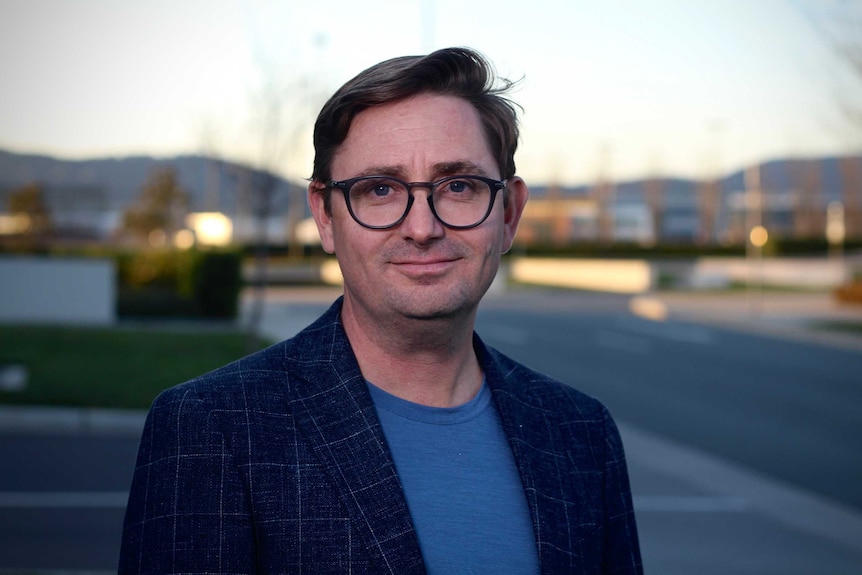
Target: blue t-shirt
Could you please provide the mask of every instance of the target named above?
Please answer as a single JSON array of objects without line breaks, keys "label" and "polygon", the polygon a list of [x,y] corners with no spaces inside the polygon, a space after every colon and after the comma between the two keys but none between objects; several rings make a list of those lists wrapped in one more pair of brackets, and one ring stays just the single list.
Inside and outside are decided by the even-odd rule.
[{"label": "blue t-shirt", "polygon": [[429,574],[538,574],[539,566],[534,533],[525,495],[511,449],[504,434],[487,385],[483,383],[481,390],[474,399],[463,405],[451,408],[429,407],[404,400],[368,384],[405,493],[407,502]]}]

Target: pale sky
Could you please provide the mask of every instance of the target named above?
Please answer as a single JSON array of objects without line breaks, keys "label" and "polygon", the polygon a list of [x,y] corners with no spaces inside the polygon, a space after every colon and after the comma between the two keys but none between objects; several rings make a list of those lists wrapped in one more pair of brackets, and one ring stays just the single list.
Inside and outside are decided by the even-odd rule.
[{"label": "pale sky", "polygon": [[[325,95],[366,67],[390,57],[456,45],[475,47],[489,57],[503,76],[523,79],[513,97],[524,109],[517,171],[530,182],[576,184],[594,180],[599,172],[617,180],[653,174],[705,177],[781,156],[854,152],[837,109],[838,94],[862,93],[862,88],[807,20],[800,6],[817,6],[817,0],[385,0],[297,0],[241,2],[237,0],[0,0],[0,148],[72,158],[137,154],[164,155],[207,152],[257,164],[273,163],[282,174],[303,178],[311,173],[310,127]],[[260,120],[264,80],[279,87],[286,110],[280,140],[287,152],[266,143]]]}]

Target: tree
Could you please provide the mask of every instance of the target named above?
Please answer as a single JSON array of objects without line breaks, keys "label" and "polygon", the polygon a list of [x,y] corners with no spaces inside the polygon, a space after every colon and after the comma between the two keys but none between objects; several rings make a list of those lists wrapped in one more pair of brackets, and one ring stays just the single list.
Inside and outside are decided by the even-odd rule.
[{"label": "tree", "polygon": [[180,187],[176,172],[173,167],[162,167],[154,170],[146,182],[136,203],[126,210],[123,216],[123,228],[134,237],[147,241],[152,241],[154,232],[162,232],[168,238],[184,227],[183,218],[188,210],[189,194]]},{"label": "tree", "polygon": [[796,0],[795,3],[802,14],[844,67],[851,80],[842,84],[837,91],[836,106],[844,119],[851,145],[858,147],[862,142],[862,4],[838,0]]},{"label": "tree", "polygon": [[52,220],[50,211],[45,201],[42,186],[37,183],[30,183],[10,194],[8,198],[8,211],[14,216],[24,216],[27,225],[21,227],[24,235],[43,235],[52,229]]}]

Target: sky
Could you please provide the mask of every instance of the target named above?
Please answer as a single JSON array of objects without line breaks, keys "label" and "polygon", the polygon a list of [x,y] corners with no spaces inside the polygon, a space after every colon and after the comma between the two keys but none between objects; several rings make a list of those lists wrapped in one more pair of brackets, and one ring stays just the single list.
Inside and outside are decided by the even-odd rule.
[{"label": "sky", "polygon": [[531,183],[573,185],[605,178],[621,180],[653,175],[709,177],[777,157],[849,153],[860,151],[837,108],[841,97],[862,97],[862,78],[854,77],[809,16],[823,5],[856,10],[862,2],[799,0],[341,0],[240,1],[236,0],[0,0],[0,149],[70,158],[208,153],[269,168],[290,177],[307,177],[312,170],[311,127],[321,104],[339,85],[365,68],[387,58],[450,46],[470,46],[486,54],[501,75],[519,82],[511,97],[523,107],[521,144],[516,159],[519,174]]}]

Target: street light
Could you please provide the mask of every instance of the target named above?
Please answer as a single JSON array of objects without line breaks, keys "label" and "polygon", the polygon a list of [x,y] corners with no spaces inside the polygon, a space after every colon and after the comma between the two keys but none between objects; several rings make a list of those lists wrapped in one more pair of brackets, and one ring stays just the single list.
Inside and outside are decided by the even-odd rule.
[{"label": "street light", "polygon": [[827,205],[826,222],[826,238],[829,244],[829,252],[831,256],[841,258],[843,251],[843,245],[845,238],[846,231],[845,224],[845,211],[843,203],[839,201],[832,201]]},{"label": "street light", "polygon": [[[762,301],[763,264],[762,257],[763,248],[768,240],[768,232],[762,224],[762,216],[764,196],[761,187],[760,165],[752,165],[744,172],[745,190],[746,228],[750,229],[746,244],[747,276],[747,292],[750,311],[752,315],[759,315]],[[756,294],[754,293],[755,285],[753,276],[755,266],[757,270]]]},{"label": "street light", "polygon": [[766,244],[768,240],[768,232],[766,228],[762,225],[758,225],[753,228],[750,233],[749,239],[752,245],[760,251]]}]

